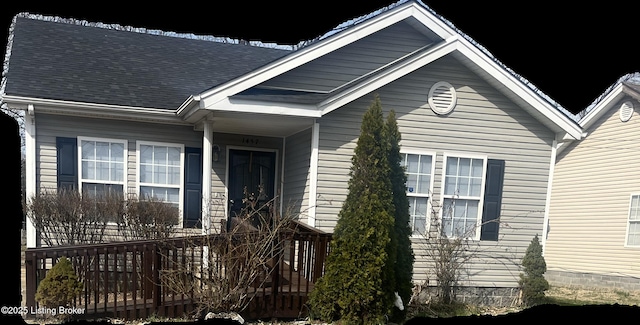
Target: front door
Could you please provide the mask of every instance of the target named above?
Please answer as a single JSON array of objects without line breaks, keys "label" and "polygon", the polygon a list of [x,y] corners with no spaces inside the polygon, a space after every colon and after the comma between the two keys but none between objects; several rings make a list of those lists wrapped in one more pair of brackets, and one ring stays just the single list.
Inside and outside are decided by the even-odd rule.
[{"label": "front door", "polygon": [[[275,173],[276,169],[275,152],[229,149],[229,179],[228,186],[229,208],[229,217],[228,224],[230,224],[231,218],[239,214],[243,207],[243,199],[247,196],[252,196],[257,199],[259,207],[261,206],[274,198]],[[245,196],[245,187],[247,192]]]}]

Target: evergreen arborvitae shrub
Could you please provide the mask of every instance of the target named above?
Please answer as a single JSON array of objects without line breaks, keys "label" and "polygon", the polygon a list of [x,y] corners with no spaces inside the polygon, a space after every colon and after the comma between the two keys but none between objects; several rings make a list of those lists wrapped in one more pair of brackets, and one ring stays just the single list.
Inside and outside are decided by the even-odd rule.
[{"label": "evergreen arborvitae shrub", "polygon": [[[404,167],[401,166],[402,158],[400,151],[400,147],[401,135],[399,131],[394,110],[391,110],[387,117],[386,128],[389,141],[389,152],[388,156],[390,167],[390,177],[393,196],[395,222],[394,227],[395,236],[397,241],[397,248],[395,268],[396,289],[405,307],[408,303],[411,297],[413,285],[412,279],[413,271],[413,266],[415,258],[412,248],[411,243],[412,230],[410,225],[409,202],[406,193],[406,186],[407,178]],[[399,322],[404,319],[406,312],[406,308],[402,312],[398,309],[394,308],[393,320]]]},{"label": "evergreen arborvitae shrub", "polygon": [[532,240],[523,258],[522,263],[524,270],[524,274],[520,274],[520,279],[519,283],[522,291],[522,301],[524,304],[529,306],[538,304],[544,302],[545,291],[549,289],[549,285],[547,281],[544,277],[544,273],[546,272],[546,263],[542,253],[542,248],[536,235]]},{"label": "evergreen arborvitae shrub", "polygon": [[47,272],[45,277],[40,283],[37,289],[36,296],[38,303],[46,307],[57,308],[60,306],[67,306],[72,302],[74,298],[82,292],[82,283],[78,280],[71,263],[67,258],[61,257],[58,262]]},{"label": "evergreen arborvitae shrub", "polygon": [[388,157],[388,143],[380,101],[377,95],[374,101],[364,115],[359,136],[353,157],[347,196],[338,217],[331,244],[331,250],[325,266],[325,274],[318,281],[310,296],[309,304],[311,308],[312,316],[328,321],[340,319],[343,324],[371,324],[384,323],[387,316],[391,314],[395,297],[395,279],[394,275],[395,251],[392,240],[394,223],[394,211]]}]

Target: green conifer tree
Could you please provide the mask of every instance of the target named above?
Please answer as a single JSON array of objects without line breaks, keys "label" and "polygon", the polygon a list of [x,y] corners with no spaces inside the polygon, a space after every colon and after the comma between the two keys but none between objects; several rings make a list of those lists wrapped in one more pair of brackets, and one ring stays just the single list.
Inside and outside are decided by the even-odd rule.
[{"label": "green conifer tree", "polygon": [[538,304],[544,302],[545,291],[549,289],[549,284],[544,277],[544,273],[546,272],[546,263],[542,253],[542,247],[539,242],[538,236],[536,234],[527,249],[522,261],[522,264],[524,268],[524,274],[520,274],[520,281],[519,281],[522,292],[522,300],[524,304],[529,306]]},{"label": "green conifer tree", "polygon": [[[391,186],[393,194],[394,212],[394,228],[395,238],[397,242],[397,248],[395,268],[396,290],[401,298],[403,303],[406,307],[411,297],[413,285],[412,279],[413,271],[413,266],[415,258],[411,244],[411,239],[412,231],[410,225],[409,202],[406,193],[406,185],[407,179],[404,168],[401,164],[402,160],[402,156],[400,152],[400,145],[401,135],[398,129],[395,112],[392,109],[387,117],[386,128],[389,141],[389,156]],[[394,320],[399,321],[403,319],[406,314],[406,308],[404,312],[394,308]]]},{"label": "green conifer tree", "polygon": [[320,278],[311,294],[309,303],[313,315],[325,320],[334,320],[339,319],[345,324],[373,324],[385,322],[385,317],[391,314],[396,290],[394,272],[395,252],[391,252],[393,243],[391,239],[394,225],[394,211],[388,157],[388,144],[380,100],[377,96],[364,115],[359,136],[353,157],[347,196],[338,217],[331,244],[331,251],[327,259],[324,276]]}]

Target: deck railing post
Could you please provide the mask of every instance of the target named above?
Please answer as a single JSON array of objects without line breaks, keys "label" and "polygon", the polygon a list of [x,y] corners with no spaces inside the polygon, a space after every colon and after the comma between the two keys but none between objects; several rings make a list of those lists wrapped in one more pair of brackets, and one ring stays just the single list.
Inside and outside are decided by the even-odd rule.
[{"label": "deck railing post", "polygon": [[36,259],[36,254],[27,250],[25,253],[25,273],[26,287],[26,306],[29,311],[36,306],[35,297],[37,286],[36,280],[37,276],[37,272],[36,267],[37,264]]}]

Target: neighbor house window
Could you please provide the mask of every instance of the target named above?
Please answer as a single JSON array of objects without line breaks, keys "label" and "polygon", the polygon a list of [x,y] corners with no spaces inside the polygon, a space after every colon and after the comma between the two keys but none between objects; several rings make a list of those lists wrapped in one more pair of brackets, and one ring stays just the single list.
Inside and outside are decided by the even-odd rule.
[{"label": "neighbor house window", "polygon": [[433,155],[429,154],[425,154],[403,153],[403,159],[402,164],[405,168],[407,179],[406,185],[410,211],[410,222],[413,235],[426,234],[428,225],[429,209],[428,209],[431,190],[433,177]]},{"label": "neighbor house window", "polygon": [[182,209],[182,170],[184,146],[175,144],[138,142],[138,146],[139,164],[138,168],[139,194],[141,199],[154,198],[164,202],[170,203],[181,211]]},{"label": "neighbor house window", "polygon": [[441,213],[442,227],[442,234],[448,237],[455,237],[476,238],[479,233],[478,228],[481,218],[481,213],[483,192],[486,158],[458,156],[445,156],[444,160],[445,166],[443,185],[443,204]]},{"label": "neighbor house window", "polygon": [[640,193],[631,195],[629,212],[628,223],[627,237],[626,242],[627,246],[640,246]]},{"label": "neighbor house window", "polygon": [[124,193],[126,178],[126,162],[127,142],[123,140],[88,138],[79,137],[79,153],[80,161],[79,165],[80,173],[80,180],[79,185],[82,193],[86,194],[101,195],[107,193]]}]

